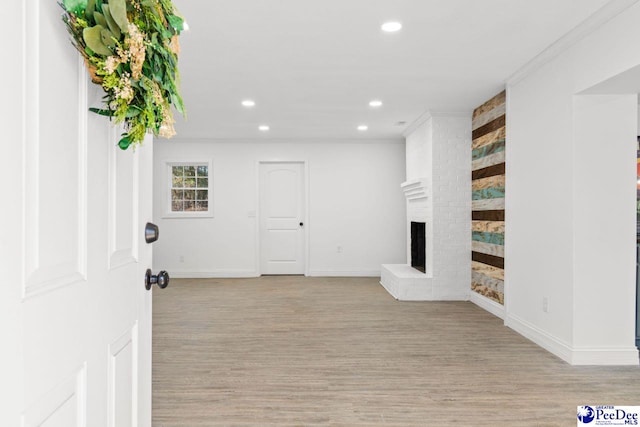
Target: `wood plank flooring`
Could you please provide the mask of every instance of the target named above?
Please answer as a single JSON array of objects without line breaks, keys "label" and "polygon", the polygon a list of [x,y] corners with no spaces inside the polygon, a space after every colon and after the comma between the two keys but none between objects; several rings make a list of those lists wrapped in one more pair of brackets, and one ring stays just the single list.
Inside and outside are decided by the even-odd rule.
[{"label": "wood plank flooring", "polygon": [[153,427],[200,426],[576,426],[576,406],[587,404],[640,405],[640,367],[572,367],[504,326],[501,320],[467,302],[410,303],[394,301],[374,278],[332,278],[264,277],[255,279],[173,280],[167,290],[154,289],[153,372]]}]

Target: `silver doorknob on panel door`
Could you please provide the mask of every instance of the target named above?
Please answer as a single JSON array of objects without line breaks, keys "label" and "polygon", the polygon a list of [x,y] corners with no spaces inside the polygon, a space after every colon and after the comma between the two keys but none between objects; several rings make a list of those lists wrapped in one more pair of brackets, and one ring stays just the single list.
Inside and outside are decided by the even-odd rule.
[{"label": "silver doorknob on panel door", "polygon": [[170,279],[169,274],[165,271],[160,271],[157,275],[153,275],[151,269],[147,269],[145,275],[145,286],[146,290],[150,290],[153,284],[155,284],[162,289],[166,288],[169,284]]}]

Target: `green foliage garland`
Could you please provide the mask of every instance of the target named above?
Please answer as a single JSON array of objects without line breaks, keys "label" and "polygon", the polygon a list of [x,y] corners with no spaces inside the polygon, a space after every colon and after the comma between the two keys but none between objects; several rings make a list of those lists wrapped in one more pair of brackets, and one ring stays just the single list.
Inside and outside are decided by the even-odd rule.
[{"label": "green foliage garland", "polygon": [[178,36],[184,28],[184,21],[170,0],[64,0],[60,5],[64,11],[62,18],[72,38],[72,43],[84,58],[93,82],[102,86],[105,92],[104,101],[106,109],[90,108],[93,112],[113,118],[116,122],[125,124],[125,132],[117,145],[124,150],[131,145],[140,144],[149,129],[155,135],[169,138],[175,134],[171,105],[184,116],[184,105],[178,90],[179,74],[177,64],[179,49]]}]

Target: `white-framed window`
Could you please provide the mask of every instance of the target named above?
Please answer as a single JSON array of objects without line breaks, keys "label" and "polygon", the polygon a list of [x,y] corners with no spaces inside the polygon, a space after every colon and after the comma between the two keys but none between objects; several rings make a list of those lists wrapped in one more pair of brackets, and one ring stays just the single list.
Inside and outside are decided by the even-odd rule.
[{"label": "white-framed window", "polygon": [[212,217],[213,210],[212,207],[212,168],[211,161],[196,161],[192,162],[180,161],[166,162],[167,178],[167,184],[166,211],[164,216],[169,218],[173,217],[177,218],[188,217]]}]

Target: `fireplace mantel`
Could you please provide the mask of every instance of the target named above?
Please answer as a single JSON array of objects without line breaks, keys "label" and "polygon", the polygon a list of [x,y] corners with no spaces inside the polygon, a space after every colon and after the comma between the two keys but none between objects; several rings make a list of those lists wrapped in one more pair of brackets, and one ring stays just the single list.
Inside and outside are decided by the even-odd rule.
[{"label": "fireplace mantel", "polygon": [[401,187],[408,201],[422,199],[427,199],[428,195],[427,178],[419,178],[407,181],[401,184]]}]

